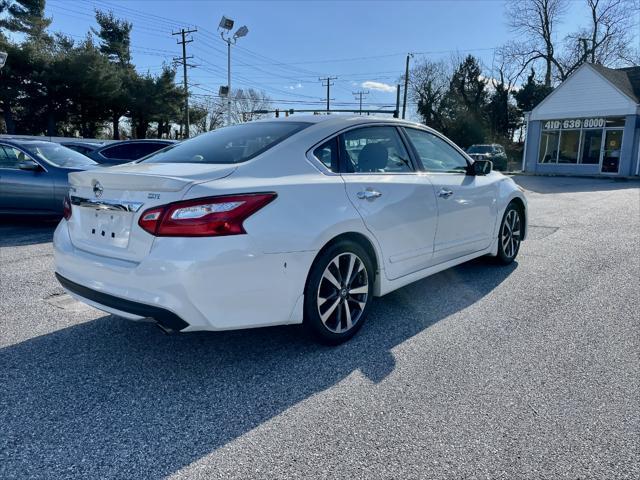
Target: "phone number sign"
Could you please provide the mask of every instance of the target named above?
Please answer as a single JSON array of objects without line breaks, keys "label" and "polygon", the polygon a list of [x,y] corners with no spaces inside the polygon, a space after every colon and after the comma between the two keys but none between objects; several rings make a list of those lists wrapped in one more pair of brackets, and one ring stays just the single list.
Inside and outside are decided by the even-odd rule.
[{"label": "phone number sign", "polygon": [[604,118],[589,118],[585,119],[575,119],[555,120],[551,120],[544,123],[544,129],[563,129],[586,128],[601,128],[605,126],[606,122]]}]

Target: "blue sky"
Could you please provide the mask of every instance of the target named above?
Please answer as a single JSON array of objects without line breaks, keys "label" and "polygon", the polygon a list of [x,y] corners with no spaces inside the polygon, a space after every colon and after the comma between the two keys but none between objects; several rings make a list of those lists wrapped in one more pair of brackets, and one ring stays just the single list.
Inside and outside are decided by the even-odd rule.
[{"label": "blue sky", "polygon": [[[368,86],[369,94],[365,101],[372,108],[395,104],[395,90],[384,85],[395,85],[404,68],[406,52],[420,52],[415,58],[447,58],[454,52],[475,54],[489,70],[493,59],[493,49],[513,37],[506,23],[503,1],[476,0],[444,1],[257,1],[130,0],[47,0],[47,14],[53,18],[52,30],[66,33],[80,39],[94,23],[93,8],[109,10],[133,23],[132,41],[134,61],[140,71],[159,72],[163,61],[169,62],[182,51],[170,31],[195,26],[200,30],[192,35],[194,42],[188,45],[188,53],[196,57],[191,61],[200,66],[189,71],[194,99],[217,92],[219,85],[226,84],[226,46],[216,32],[220,16],[225,15],[236,20],[236,27],[247,25],[250,31],[247,37],[241,38],[232,53],[232,87],[252,87],[265,91],[275,102],[274,107],[310,108],[306,102],[318,102],[327,94],[318,80],[319,76],[337,76],[331,95],[337,103],[356,103],[352,92]],[[585,15],[581,1],[574,1],[571,13],[557,30],[560,36],[574,29]]]}]

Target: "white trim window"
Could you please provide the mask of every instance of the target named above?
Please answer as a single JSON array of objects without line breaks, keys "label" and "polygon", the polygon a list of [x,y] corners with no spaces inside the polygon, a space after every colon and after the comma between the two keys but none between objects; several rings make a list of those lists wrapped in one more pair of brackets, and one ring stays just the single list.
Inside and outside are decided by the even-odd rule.
[{"label": "white trim window", "polygon": [[620,130],[621,137],[625,121],[624,117],[598,118],[585,118],[543,121],[539,151],[537,160],[539,164],[602,165],[605,148],[603,144],[606,136],[605,132]]}]

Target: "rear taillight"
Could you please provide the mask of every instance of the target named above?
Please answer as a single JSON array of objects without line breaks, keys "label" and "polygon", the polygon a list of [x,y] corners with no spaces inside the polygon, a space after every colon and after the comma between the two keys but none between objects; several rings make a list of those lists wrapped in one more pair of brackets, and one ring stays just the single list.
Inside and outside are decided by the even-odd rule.
[{"label": "rear taillight", "polygon": [[199,236],[220,236],[242,234],[246,233],[243,226],[243,221],[276,198],[276,193],[257,193],[200,198],[174,203],[149,209],[143,212],[138,222],[142,229],[155,236],[182,236],[186,237]]},{"label": "rear taillight", "polygon": [[71,202],[69,197],[70,196],[66,195],[63,200],[63,216],[65,220],[69,220],[71,218],[72,212]]}]

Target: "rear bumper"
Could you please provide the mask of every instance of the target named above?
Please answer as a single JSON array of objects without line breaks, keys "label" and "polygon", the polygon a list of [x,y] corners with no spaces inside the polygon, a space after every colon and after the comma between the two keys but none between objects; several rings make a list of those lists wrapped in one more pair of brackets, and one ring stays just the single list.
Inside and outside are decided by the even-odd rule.
[{"label": "rear bumper", "polygon": [[131,315],[144,318],[148,317],[152,318],[166,330],[176,331],[180,331],[186,328],[189,324],[174,313],[162,308],[124,299],[88,288],[78,284],[62,276],[56,272],[55,274],[57,279],[64,288],[77,296],[99,305],[121,312],[125,312]]},{"label": "rear bumper", "polygon": [[54,249],[55,271],[62,285],[73,295],[97,308],[132,319],[152,317],[162,326],[175,331],[225,330],[302,322],[301,303],[297,301],[302,296],[308,270],[314,257],[314,252],[302,252],[267,254],[261,252],[249,235],[191,238],[165,237],[156,239],[149,253],[139,262],[126,261],[90,253],[76,247],[71,240],[66,222],[62,220],[54,234]]}]

